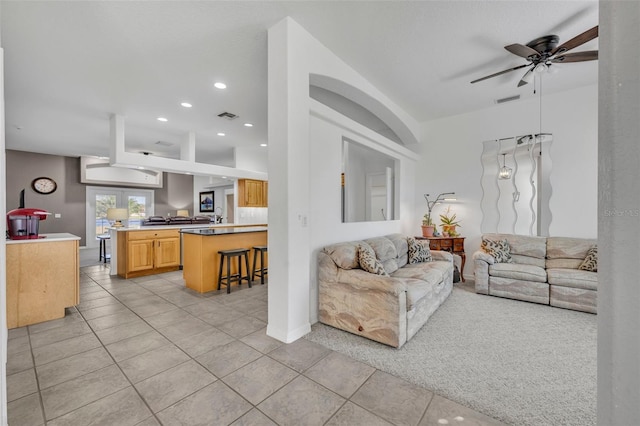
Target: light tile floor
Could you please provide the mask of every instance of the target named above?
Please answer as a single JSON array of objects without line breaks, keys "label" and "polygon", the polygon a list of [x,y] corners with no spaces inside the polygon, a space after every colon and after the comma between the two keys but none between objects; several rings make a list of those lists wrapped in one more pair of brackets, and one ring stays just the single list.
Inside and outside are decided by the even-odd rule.
[{"label": "light tile floor", "polygon": [[304,339],[286,345],[266,335],[267,307],[267,284],[233,289],[232,293],[198,294],[185,288],[181,271],[126,280],[108,275],[108,264],[81,267],[81,304],[68,311],[65,318],[9,331],[7,375],[9,426],[46,425],[89,425],[285,425],[498,425],[497,421],[374,368]]}]

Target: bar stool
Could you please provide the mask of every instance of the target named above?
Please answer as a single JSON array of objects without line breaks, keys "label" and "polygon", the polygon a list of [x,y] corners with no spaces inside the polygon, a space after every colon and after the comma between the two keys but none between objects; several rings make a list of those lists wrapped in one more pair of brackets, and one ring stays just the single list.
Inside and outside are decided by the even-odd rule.
[{"label": "bar stool", "polygon": [[[265,284],[264,283],[264,274],[268,274],[268,269],[265,265],[264,258],[264,253],[268,251],[268,246],[253,246],[254,254],[252,272],[251,278],[252,282],[255,278],[255,276],[259,276],[261,279],[261,285]],[[260,269],[256,270],[256,261],[258,256],[258,252],[260,256]]]},{"label": "bar stool", "polygon": [[[222,250],[218,251],[220,258],[220,263],[218,281],[218,289],[219,291],[224,280],[227,288],[227,293],[230,293],[231,281],[238,281],[239,287],[242,283],[242,280],[246,279],[250,289],[251,287],[251,282],[249,274],[249,264],[248,255],[249,249],[239,248],[240,249]],[[237,257],[238,273],[236,274],[231,274],[231,257]],[[225,257],[227,261],[227,273],[225,277],[223,277],[223,268]],[[246,275],[242,277],[242,260],[243,256],[246,269]]]},{"label": "bar stool", "polygon": [[99,240],[99,261],[103,261],[103,259],[105,264],[108,260],[110,260],[111,255],[107,255],[106,252],[106,240],[110,240],[110,234],[104,234],[102,235],[98,235],[97,237]]}]

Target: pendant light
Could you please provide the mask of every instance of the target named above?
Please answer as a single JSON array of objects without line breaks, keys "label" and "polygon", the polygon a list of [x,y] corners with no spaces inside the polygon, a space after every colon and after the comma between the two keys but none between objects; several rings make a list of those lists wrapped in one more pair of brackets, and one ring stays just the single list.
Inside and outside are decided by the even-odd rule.
[{"label": "pendant light", "polygon": [[503,166],[500,168],[498,176],[499,179],[510,179],[512,175],[512,168],[508,167],[506,167],[506,154],[503,153]]}]

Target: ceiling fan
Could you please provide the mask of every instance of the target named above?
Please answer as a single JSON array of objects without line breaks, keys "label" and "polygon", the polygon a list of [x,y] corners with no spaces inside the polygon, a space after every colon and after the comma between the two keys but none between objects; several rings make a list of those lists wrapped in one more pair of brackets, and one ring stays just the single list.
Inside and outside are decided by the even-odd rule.
[{"label": "ceiling fan", "polygon": [[524,45],[518,43],[505,46],[505,49],[514,54],[526,59],[529,63],[502,71],[471,81],[472,84],[520,69],[527,67],[529,68],[518,83],[518,88],[531,82],[533,71],[542,72],[549,68],[552,64],[589,61],[598,59],[598,51],[595,50],[571,53],[565,53],[597,37],[598,37],[598,26],[596,26],[558,46],[559,37],[555,35],[548,35],[537,38]]}]

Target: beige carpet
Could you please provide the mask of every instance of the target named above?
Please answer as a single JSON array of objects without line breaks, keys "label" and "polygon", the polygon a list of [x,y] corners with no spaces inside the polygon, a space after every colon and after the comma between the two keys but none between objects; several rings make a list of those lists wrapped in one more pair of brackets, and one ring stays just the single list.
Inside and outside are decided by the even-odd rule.
[{"label": "beige carpet", "polygon": [[590,314],[524,302],[474,294],[472,283],[456,284],[451,295],[416,335],[399,350],[317,323],[306,338],[405,379],[508,424],[519,425],[574,425],[584,426],[596,424],[596,359],[597,315]]}]

